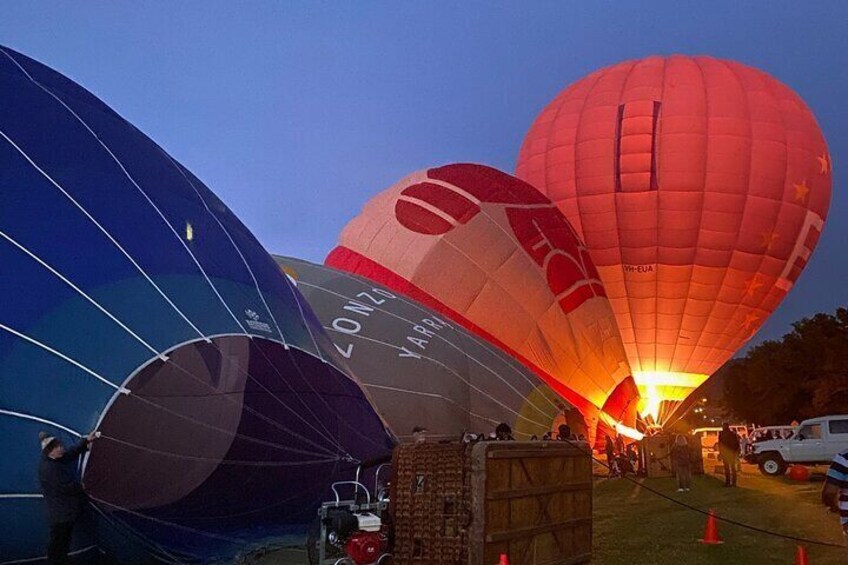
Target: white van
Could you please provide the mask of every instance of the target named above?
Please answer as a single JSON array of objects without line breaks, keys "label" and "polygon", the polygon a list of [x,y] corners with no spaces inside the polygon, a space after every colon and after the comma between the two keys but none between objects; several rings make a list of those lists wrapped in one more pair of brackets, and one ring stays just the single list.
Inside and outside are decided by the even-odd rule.
[{"label": "white van", "polygon": [[[722,429],[721,427],[704,427],[693,430],[693,435],[698,436],[700,439],[702,450],[709,450],[718,451],[718,436]],[[731,425],[730,427],[739,437],[741,439],[748,437],[748,431],[746,426],[742,425]]]},{"label": "white van", "polygon": [[809,419],[802,422],[790,438],[758,442],[752,445],[752,451],[745,457],[748,462],[757,464],[763,474],[771,476],[783,475],[789,464],[814,465],[828,465],[835,455],[848,449],[848,415],[837,415]]}]

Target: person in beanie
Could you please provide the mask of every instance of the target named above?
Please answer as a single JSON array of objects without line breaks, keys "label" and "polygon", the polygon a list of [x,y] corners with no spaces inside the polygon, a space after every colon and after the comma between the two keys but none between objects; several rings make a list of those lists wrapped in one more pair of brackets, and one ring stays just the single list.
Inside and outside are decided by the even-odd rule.
[{"label": "person in beanie", "polygon": [[42,454],[39,470],[39,480],[46,504],[50,531],[50,537],[47,556],[49,565],[67,563],[74,526],[81,514],[87,499],[78,475],[78,458],[100,434],[92,431],[73,447],[67,450],[59,439],[42,431],[39,435]]},{"label": "person in beanie", "polygon": [[690,450],[685,436],[678,434],[675,439],[674,445],[671,449],[671,459],[674,471],[677,479],[678,487],[677,492],[687,492],[691,490],[691,483],[692,475]]}]

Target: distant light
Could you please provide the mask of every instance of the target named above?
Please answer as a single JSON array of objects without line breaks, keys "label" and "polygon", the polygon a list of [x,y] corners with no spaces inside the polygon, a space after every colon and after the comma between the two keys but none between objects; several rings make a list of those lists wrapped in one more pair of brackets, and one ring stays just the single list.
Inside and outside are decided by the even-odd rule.
[{"label": "distant light", "polygon": [[708,401],[708,400],[705,396],[703,399],[702,397],[702,402],[705,403],[709,402]]},{"label": "distant light", "polygon": [[185,235],[186,240],[190,242],[193,241],[194,235],[193,226],[188,222],[186,222]]}]

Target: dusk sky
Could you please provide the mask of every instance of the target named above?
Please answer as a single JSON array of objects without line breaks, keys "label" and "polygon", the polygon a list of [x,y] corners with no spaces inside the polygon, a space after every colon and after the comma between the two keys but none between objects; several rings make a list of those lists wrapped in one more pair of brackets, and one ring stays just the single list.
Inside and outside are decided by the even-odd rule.
[{"label": "dusk sky", "polygon": [[4,2],[0,14],[0,43],[39,60],[85,86],[166,149],[208,184],[234,211],[270,251],[320,262],[333,246],[339,232],[370,197],[416,169],[457,161],[483,162],[512,173],[520,144],[535,116],[562,88],[601,66],[654,54],[704,54],[733,59],[765,70],[797,91],[814,112],[828,142],[833,164],[833,195],[827,226],[811,262],[792,292],[754,340],[780,337],[796,318],[848,304],[848,199],[844,188],[848,163],[848,3],[842,2],[715,2],[332,2],[162,2]]}]

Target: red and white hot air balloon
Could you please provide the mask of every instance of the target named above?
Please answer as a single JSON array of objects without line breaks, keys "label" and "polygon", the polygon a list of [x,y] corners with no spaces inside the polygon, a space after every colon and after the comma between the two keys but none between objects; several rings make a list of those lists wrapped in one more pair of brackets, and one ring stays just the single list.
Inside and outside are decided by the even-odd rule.
[{"label": "red and white hot air balloon", "polygon": [[[422,302],[518,358],[584,414],[593,431],[598,423],[629,434],[635,423],[638,395],[609,301],[587,251],[557,207],[529,184],[489,167],[472,164],[456,164],[416,172],[373,198],[342,232],[338,246],[327,256],[326,265],[362,275]],[[413,345],[425,349],[427,336]]]},{"label": "red and white hot air balloon", "polygon": [[563,90],[541,113],[526,136],[518,161],[517,175],[545,193],[567,217],[588,248],[611,300],[637,384],[646,400],[643,410],[661,421],[750,338],[790,290],[809,259],[823,229],[831,194],[831,165],[826,143],[811,111],[796,93],[766,73],[739,63],[707,57],[670,56],[624,62],[593,73]]}]

